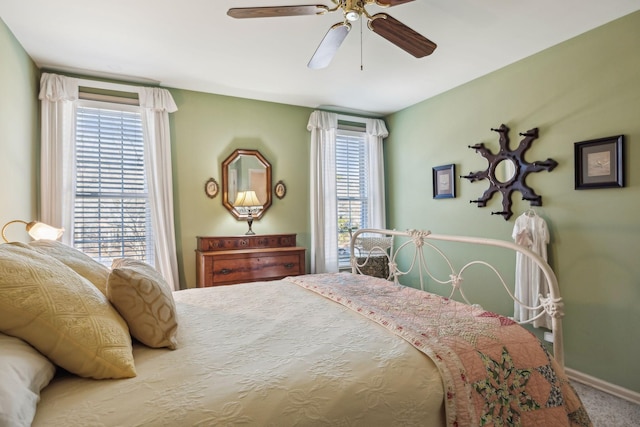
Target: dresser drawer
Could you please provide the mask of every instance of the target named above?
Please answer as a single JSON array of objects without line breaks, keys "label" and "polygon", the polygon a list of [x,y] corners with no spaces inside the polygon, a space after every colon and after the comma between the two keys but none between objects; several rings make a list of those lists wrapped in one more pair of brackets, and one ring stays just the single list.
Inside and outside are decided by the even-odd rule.
[{"label": "dresser drawer", "polygon": [[238,257],[235,253],[232,257],[216,259],[214,257],[212,272],[212,284],[215,286],[230,283],[247,282],[259,280],[272,280],[281,278],[292,275],[297,275],[301,274],[300,265],[300,258],[299,254],[272,254],[258,253],[248,254]]},{"label": "dresser drawer", "polygon": [[232,250],[223,251],[219,250],[205,252],[196,250],[197,286],[202,287],[228,285],[249,282],[281,279],[285,277],[305,274],[305,247],[282,247],[278,248]]},{"label": "dresser drawer", "polygon": [[296,234],[279,234],[277,235],[266,235],[232,236],[197,237],[197,250],[205,252],[210,251],[245,250],[248,249],[271,248],[296,247]]}]

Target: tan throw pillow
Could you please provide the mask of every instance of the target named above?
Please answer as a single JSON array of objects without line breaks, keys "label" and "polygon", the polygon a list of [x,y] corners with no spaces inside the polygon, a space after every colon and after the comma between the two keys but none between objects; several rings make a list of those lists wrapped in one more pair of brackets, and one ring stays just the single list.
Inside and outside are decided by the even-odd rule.
[{"label": "tan throw pillow", "polygon": [[57,365],[77,375],[99,379],[135,377],[136,373],[132,352],[131,340],[126,323],[98,289],[67,266],[55,259],[31,249],[3,243],[0,247],[0,331],[25,340]]},{"label": "tan throw pillow", "polygon": [[170,288],[162,276],[151,266],[143,262],[127,258],[113,260],[112,269],[107,282],[107,294],[109,299],[127,322],[132,336],[147,346],[156,348],[167,347],[174,350],[177,346],[177,321],[175,303]]},{"label": "tan throw pillow", "polygon": [[77,273],[91,282],[106,296],[106,282],[110,271],[108,267],[98,262],[89,256],[78,250],[59,241],[49,240],[37,240],[29,243],[30,246],[37,251],[53,257],[65,264]]}]

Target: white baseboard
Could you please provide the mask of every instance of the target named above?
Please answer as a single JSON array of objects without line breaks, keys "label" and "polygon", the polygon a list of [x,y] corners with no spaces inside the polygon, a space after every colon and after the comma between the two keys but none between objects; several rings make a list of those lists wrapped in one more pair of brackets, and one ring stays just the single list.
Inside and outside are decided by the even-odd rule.
[{"label": "white baseboard", "polygon": [[640,393],[615,385],[581,372],[566,367],[565,372],[570,379],[584,384],[594,388],[631,402],[640,405]]}]

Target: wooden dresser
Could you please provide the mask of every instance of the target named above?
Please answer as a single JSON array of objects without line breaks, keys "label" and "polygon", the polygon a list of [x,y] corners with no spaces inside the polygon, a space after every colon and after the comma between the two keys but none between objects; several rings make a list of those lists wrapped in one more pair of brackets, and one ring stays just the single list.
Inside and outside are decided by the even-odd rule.
[{"label": "wooden dresser", "polygon": [[275,234],[271,235],[257,235],[197,237],[196,262],[196,287],[205,287],[225,285],[266,280],[276,280],[285,277],[305,274],[305,248],[296,246],[296,234]]}]

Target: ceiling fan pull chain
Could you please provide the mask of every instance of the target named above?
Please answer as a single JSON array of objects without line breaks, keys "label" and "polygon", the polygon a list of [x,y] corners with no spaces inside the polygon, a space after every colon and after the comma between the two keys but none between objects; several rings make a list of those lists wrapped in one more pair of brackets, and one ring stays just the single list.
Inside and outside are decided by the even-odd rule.
[{"label": "ceiling fan pull chain", "polygon": [[363,70],[363,26],[362,21],[364,20],[360,20],[360,58],[361,62],[360,66],[362,72]]}]

